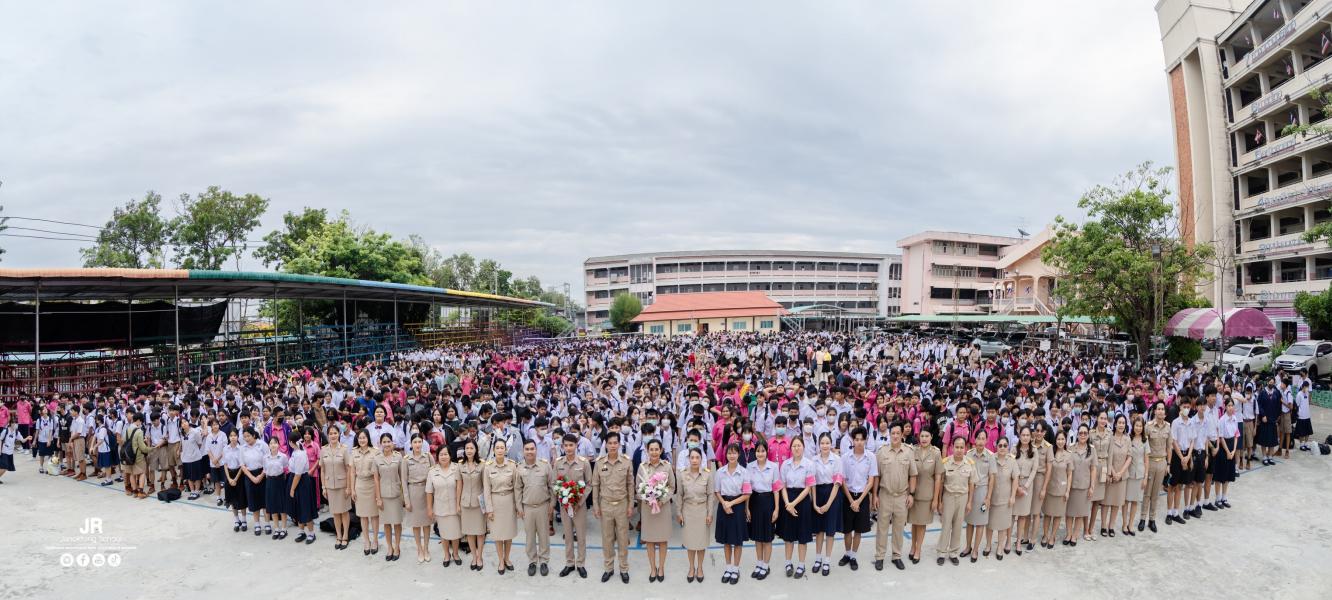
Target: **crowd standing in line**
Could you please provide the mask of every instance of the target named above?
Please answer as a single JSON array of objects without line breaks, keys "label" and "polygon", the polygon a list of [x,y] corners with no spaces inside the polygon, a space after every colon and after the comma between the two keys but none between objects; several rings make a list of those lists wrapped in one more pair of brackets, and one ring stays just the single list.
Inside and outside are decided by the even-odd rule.
[{"label": "crowd standing in line", "polygon": [[15,469],[14,452],[31,453],[39,472],[122,485],[127,496],[143,499],[158,490],[178,490],[194,501],[209,493],[232,512],[235,531],[282,540],[293,527],[302,546],[315,543],[317,516],[326,510],[336,550],[347,549],[359,524],[363,555],[399,560],[403,534],[411,535],[418,563],[431,562],[431,534],[440,538],[444,567],[488,568],[478,547],[494,542],[499,575],[513,571],[512,542],[523,533],[528,576],[550,574],[550,540],[560,526],[565,549],[560,577],[587,577],[588,516],[601,522],[602,580],[630,580],[627,552],[635,537],[648,547],[649,582],[665,581],[668,544],[679,527],[692,583],[705,581],[703,556],[713,542],[724,548],[721,584],[738,584],[748,542],[753,542],[751,579],[771,576],[774,540],[784,541],[782,574],[790,579],[829,575],[833,568],[859,569],[862,536],[876,530],[872,565],[902,569],[925,560],[925,530],[937,522],[943,529],[932,555],[938,565],[972,562],[1159,531],[1158,525],[1184,525],[1230,506],[1229,486],[1244,471],[1309,448],[1311,383],[1304,373],[1244,374],[1159,362],[1138,366],[1119,360],[1024,348],[985,358],[974,348],[912,333],[787,332],[690,337],[559,340],[516,347],[470,346],[408,352],[380,361],[176,382],[81,396],[24,397],[0,406],[0,476]]}]

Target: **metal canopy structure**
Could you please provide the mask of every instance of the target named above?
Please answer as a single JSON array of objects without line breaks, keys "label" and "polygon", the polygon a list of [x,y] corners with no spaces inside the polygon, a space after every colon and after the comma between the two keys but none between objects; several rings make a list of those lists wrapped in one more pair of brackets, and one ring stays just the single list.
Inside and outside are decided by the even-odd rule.
[{"label": "metal canopy structure", "polygon": [[115,269],[75,268],[71,269],[0,269],[0,301],[31,301],[38,297],[44,300],[100,300],[131,297],[136,300],[190,298],[234,298],[271,299],[276,295],[284,299],[389,301],[434,303],[459,307],[509,309],[532,308],[554,308],[552,304],[519,298],[433,287],[318,276],[260,272],[165,269]]}]

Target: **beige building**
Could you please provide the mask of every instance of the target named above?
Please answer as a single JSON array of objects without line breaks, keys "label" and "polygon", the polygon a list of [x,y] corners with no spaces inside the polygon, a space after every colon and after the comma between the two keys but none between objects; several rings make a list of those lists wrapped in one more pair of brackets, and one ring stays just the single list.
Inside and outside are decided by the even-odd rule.
[{"label": "beige building", "polygon": [[762,292],[783,308],[832,307],[852,315],[890,316],[898,314],[902,273],[900,259],[897,255],[840,252],[755,250],[715,250],[703,251],[648,253],[593,257],[585,261],[585,302],[589,330],[609,328],[609,308],[614,297],[622,293],[633,294],[647,307],[666,295],[712,292]]},{"label": "beige building", "polygon": [[699,335],[721,332],[747,333],[751,332],[768,333],[781,331],[781,317],[788,313],[785,309],[762,292],[746,292],[679,293],[663,296],[646,308],[631,321],[640,324],[642,333],[670,337],[685,335]]},{"label": "beige building", "polygon": [[910,236],[896,242],[902,252],[903,269],[901,310],[903,314],[937,315],[952,314],[1053,314],[1056,308],[1052,295],[1057,275],[1041,261],[1040,252],[1051,236],[1048,228],[1030,239],[969,233],[927,231]]},{"label": "beige building", "polygon": [[1161,33],[1175,139],[1182,235],[1189,243],[1215,243],[1219,253],[1234,260],[1221,262],[1199,291],[1217,306],[1258,307],[1277,323],[1280,338],[1305,339],[1308,327],[1293,313],[1292,300],[1298,291],[1323,291],[1332,283],[1332,249],[1324,242],[1308,243],[1301,236],[1309,227],[1332,219],[1332,138],[1284,134],[1286,125],[1331,125],[1309,92],[1332,89],[1332,4],[1295,0],[1160,0],[1156,6]]}]

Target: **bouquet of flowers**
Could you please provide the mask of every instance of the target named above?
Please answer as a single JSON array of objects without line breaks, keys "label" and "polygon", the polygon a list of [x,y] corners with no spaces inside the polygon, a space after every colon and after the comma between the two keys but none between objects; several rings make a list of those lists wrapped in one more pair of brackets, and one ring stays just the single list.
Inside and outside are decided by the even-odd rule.
[{"label": "bouquet of flowers", "polygon": [[667,486],[667,475],[662,472],[656,472],[645,481],[639,483],[638,488],[638,496],[650,505],[652,514],[660,513],[662,500],[667,497],[670,492]]},{"label": "bouquet of flowers", "polygon": [[578,480],[569,480],[562,476],[559,476],[553,487],[553,493],[559,505],[568,515],[573,516],[577,507],[582,500],[587,489],[587,485],[584,481]]}]

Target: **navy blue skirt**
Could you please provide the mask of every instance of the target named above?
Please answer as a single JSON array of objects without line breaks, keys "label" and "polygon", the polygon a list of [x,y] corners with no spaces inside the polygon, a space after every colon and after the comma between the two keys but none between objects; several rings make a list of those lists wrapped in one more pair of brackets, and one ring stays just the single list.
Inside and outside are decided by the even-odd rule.
[{"label": "navy blue skirt", "polygon": [[748,538],[754,542],[763,543],[771,543],[775,536],[775,525],[772,520],[772,514],[776,501],[774,492],[760,492],[751,494],[749,499],[750,519],[748,526]]},{"label": "navy blue skirt", "polygon": [[247,509],[247,501],[245,493],[244,476],[236,472],[231,474],[238,477],[238,482],[234,485],[230,484],[225,477],[219,479],[220,483],[223,487],[225,500],[227,506],[233,509],[243,511]]},{"label": "navy blue skirt", "polygon": [[[715,542],[726,545],[743,545],[747,538],[747,524],[745,518],[745,508],[743,504],[738,504],[732,507],[732,511],[729,515],[722,507],[718,506],[714,526]],[[738,496],[723,496],[722,499],[729,502],[739,497]]]},{"label": "navy blue skirt", "polygon": [[242,474],[241,481],[244,489],[245,499],[245,504],[250,512],[257,513],[265,508],[264,493],[266,480],[262,480],[258,483],[253,482],[250,478]]},{"label": "navy blue skirt", "polygon": [[[808,544],[813,540],[812,517],[813,510],[812,493],[796,504],[796,515],[792,515],[783,506],[780,511],[778,522],[778,534],[786,543]],[[785,491],[789,499],[800,495],[804,488],[787,488]]]},{"label": "navy blue skirt", "polygon": [[[315,518],[317,511],[314,483],[314,478],[306,474],[299,477],[294,498],[289,496],[289,508],[287,512],[297,524],[305,524],[310,522]],[[290,490],[290,481],[288,481],[288,493]],[[294,477],[293,474],[286,477]]]},{"label": "navy blue skirt", "polygon": [[814,510],[814,519],[813,528],[814,534],[822,533],[830,535],[835,535],[841,531],[843,526],[842,509],[842,503],[843,499],[841,495],[832,496],[835,484],[820,484],[815,486],[815,506],[821,506],[828,502],[829,497],[833,496],[832,502],[826,512],[821,514]]},{"label": "navy blue skirt", "polygon": [[264,490],[264,507],[269,516],[287,513],[289,482],[288,475],[279,475],[275,476],[266,476]]},{"label": "navy blue skirt", "polygon": [[7,471],[16,471],[13,458],[13,454],[0,454],[0,469]]}]

